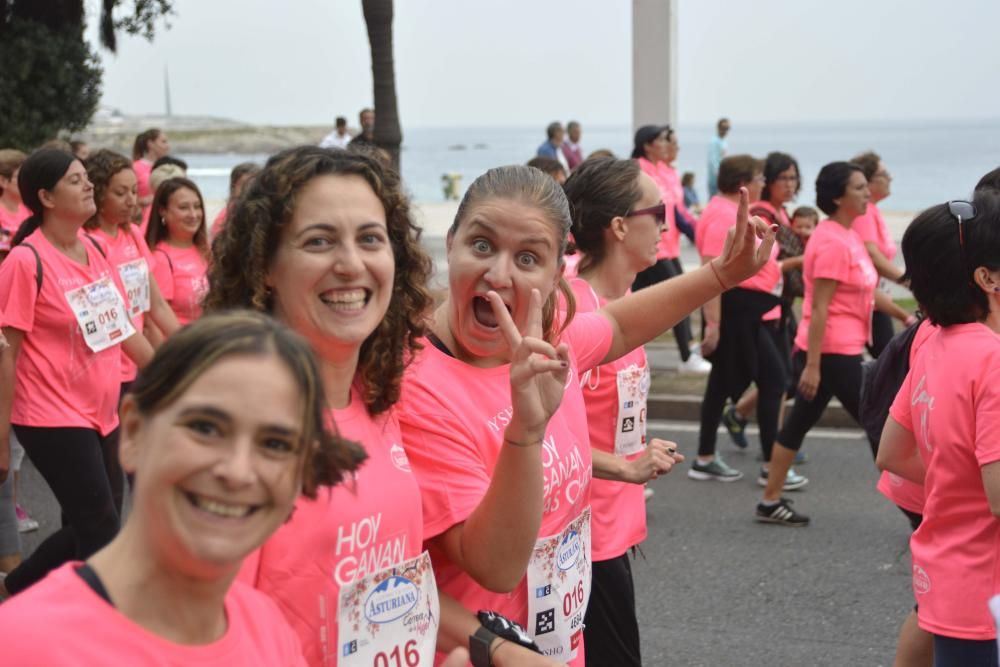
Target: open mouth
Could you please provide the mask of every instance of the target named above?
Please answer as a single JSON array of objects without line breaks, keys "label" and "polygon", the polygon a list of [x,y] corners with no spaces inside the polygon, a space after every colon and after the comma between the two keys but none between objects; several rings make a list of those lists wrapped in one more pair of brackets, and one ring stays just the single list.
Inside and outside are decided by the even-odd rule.
[{"label": "open mouth", "polygon": [[330,290],[319,295],[320,300],[326,305],[335,311],[344,312],[354,312],[359,311],[365,307],[370,300],[372,295],[372,291],[364,288],[356,288],[347,290]]},{"label": "open mouth", "polygon": [[220,501],[207,498],[188,492],[184,492],[185,497],[198,509],[209,514],[224,518],[244,518],[248,516],[259,509],[259,506],[253,505],[224,503]]},{"label": "open mouth", "polygon": [[[482,296],[475,296],[473,299],[473,313],[476,320],[479,324],[487,328],[498,328],[499,324],[497,320],[492,306],[487,298]],[[510,305],[504,304],[509,314],[511,311]]]}]

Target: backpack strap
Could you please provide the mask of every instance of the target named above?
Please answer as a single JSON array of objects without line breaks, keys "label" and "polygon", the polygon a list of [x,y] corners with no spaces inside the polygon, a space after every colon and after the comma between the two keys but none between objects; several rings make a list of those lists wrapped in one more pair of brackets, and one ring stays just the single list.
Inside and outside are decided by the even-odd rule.
[{"label": "backpack strap", "polygon": [[99,243],[94,237],[89,234],[83,234],[93,245],[102,256],[107,260],[107,256],[104,250]]},{"label": "backpack strap", "polygon": [[36,282],[37,290],[36,294],[40,292],[42,286],[43,276],[43,269],[39,254],[35,248],[29,243],[23,241],[20,245],[29,248],[34,255],[36,263]]}]

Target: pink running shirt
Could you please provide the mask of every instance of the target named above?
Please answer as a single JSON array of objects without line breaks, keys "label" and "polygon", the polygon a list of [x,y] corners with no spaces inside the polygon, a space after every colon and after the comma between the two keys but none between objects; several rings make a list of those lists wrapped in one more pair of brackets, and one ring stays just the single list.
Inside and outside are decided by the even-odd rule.
[{"label": "pink running shirt", "polygon": [[[728,233],[731,228],[735,227],[738,210],[737,203],[717,195],[712,198],[704,210],[698,224],[696,232],[696,243],[701,257],[718,257],[723,254]],[[777,258],[779,252],[778,243],[772,246],[771,257],[758,273],[739,284],[741,288],[780,295],[782,282],[782,274]],[[773,311],[769,311],[763,319],[778,319],[771,316]],[[780,318],[780,306],[776,311]],[[757,239],[758,246],[762,240]]]},{"label": "pink running shirt", "polygon": [[[100,228],[86,232],[100,243],[110,263],[119,271],[122,265],[134,263],[141,259],[145,261],[150,281],[154,281],[153,272],[155,261],[146,242],[135,226],[130,224],[125,228],[119,228],[116,237],[111,237]],[[121,383],[133,382],[137,375],[137,367],[123,350],[122,355],[122,368]],[[143,314],[133,314],[131,318],[133,324],[137,331],[143,331]],[[127,288],[123,294],[130,308],[132,307]]]},{"label": "pink running shirt", "polygon": [[[646,396],[649,386],[648,366],[644,348],[640,346],[619,359],[584,372],[581,381],[586,410],[591,447],[615,455],[619,423],[625,428],[630,427],[639,433],[642,444],[646,446]],[[591,485],[592,529],[592,552],[594,561],[604,561],[619,557],[632,547],[645,540],[647,535],[646,508],[643,485],[595,478]],[[621,373],[645,383],[641,405],[632,406],[640,417],[631,423],[618,419],[620,406],[619,379]],[[578,315],[596,310],[604,306],[607,300],[597,296],[588,283],[582,277],[569,281],[575,296]],[[643,455],[640,451],[624,457],[631,460]]]},{"label": "pink running shirt", "polygon": [[0,267],[0,311],[4,312],[5,325],[25,332],[16,366],[15,393],[10,423],[24,426],[47,427],[77,427],[97,430],[105,436],[118,426],[117,406],[121,380],[121,349],[116,345],[95,353],[88,347],[65,295],[66,291],[86,285],[110,275],[120,294],[125,295],[118,274],[92,243],[81,235],[81,242],[87,254],[88,266],[80,265],[54,248],[39,229],[25,239],[37,252],[41,262],[43,278],[40,292],[37,281],[36,258],[29,247],[16,246]]},{"label": "pink running shirt", "polygon": [[807,352],[815,279],[835,279],[837,285],[829,306],[821,352],[825,354],[860,355],[870,338],[875,287],[878,281],[877,272],[860,238],[855,232],[830,219],[825,219],[817,225],[804,254],[803,276],[805,285],[802,317],[795,340],[795,347]]},{"label": "pink running shirt", "polygon": [[265,596],[238,582],[232,583],[224,602],[228,626],[222,638],[208,645],[181,645],[156,635],[126,617],[94,592],[75,571],[80,562],[64,564],[24,592],[5,602],[0,609],[0,642],[3,646],[3,663],[23,667],[88,667],[96,665],[144,665],[162,667],[212,667],[222,665],[233,667],[301,667],[305,665],[297,639],[273,603]]},{"label": "pink running shirt", "polygon": [[154,276],[165,300],[169,303],[181,325],[185,325],[200,317],[202,311],[201,302],[207,292],[207,262],[197,247],[177,248],[162,240],[156,247],[154,254],[155,259]]},{"label": "pink running shirt", "polygon": [[[887,471],[883,471],[877,485],[877,490],[896,505],[913,513],[922,514],[924,503],[924,486],[902,478]],[[912,368],[918,352],[925,342],[939,330],[926,319],[920,323],[911,345],[908,365]]]},{"label": "pink running shirt", "polygon": [[[450,356],[427,342],[407,372],[398,411],[405,446],[422,491],[425,540],[430,539],[465,521],[486,494],[511,412],[509,365],[479,369]],[[571,370],[561,405],[550,420],[543,445],[544,481],[544,506],[539,538],[560,534],[589,507],[592,463],[585,405],[579,383],[581,371],[597,365],[607,355],[613,336],[609,321],[600,314],[588,313],[575,317],[561,338],[570,345]],[[430,549],[438,586],[472,611],[494,610],[520,623],[532,633],[537,627],[528,618],[529,603],[527,579],[508,595],[486,591],[439,550]],[[578,650],[572,665],[584,665],[583,650]],[[582,631],[574,644],[582,647]]]},{"label": "pink running shirt", "polygon": [[19,204],[17,210],[13,213],[7,210],[4,206],[0,205],[0,252],[9,251],[11,242],[23,221],[31,216],[31,211],[22,204]]},{"label": "pink running shirt", "polygon": [[670,168],[665,162],[659,162],[655,164],[641,156],[637,161],[642,171],[649,175],[656,184],[666,210],[666,223],[658,243],[657,260],[676,258],[680,256],[679,231],[676,224],[674,208],[676,202],[670,174]]},{"label": "pink running shirt", "polygon": [[[154,196],[156,194],[151,190],[150,181],[150,177],[153,164],[141,158],[133,162],[132,167],[137,179],[137,197],[141,199]],[[151,210],[151,204],[143,206],[141,230],[144,236],[148,224]]]},{"label": "pink running shirt", "polygon": [[989,598],[1000,592],[1000,519],[992,515],[983,485],[981,467],[1000,460],[1000,336],[979,322],[945,327],[923,345],[889,412],[898,423],[912,432],[926,469],[923,521],[910,540],[913,568],[912,582],[918,609],[919,626],[929,632],[959,639],[988,640],[996,638],[996,627],[987,605]]},{"label": "pink running shirt", "polygon": [[398,422],[393,411],[371,418],[359,393],[352,387],[350,406],[331,412],[339,434],[364,446],[369,456],[357,473],[334,488],[321,488],[316,500],[298,499],[292,517],[245,563],[239,578],[272,597],[298,635],[308,665],[336,666],[342,647],[338,647],[338,604],[341,587],[418,555],[423,551],[423,521],[419,488],[402,445]]},{"label": "pink running shirt", "polygon": [[854,220],[851,227],[865,243],[874,242],[885,257],[891,261],[896,257],[897,249],[883,217],[877,206],[869,201],[865,213]]}]

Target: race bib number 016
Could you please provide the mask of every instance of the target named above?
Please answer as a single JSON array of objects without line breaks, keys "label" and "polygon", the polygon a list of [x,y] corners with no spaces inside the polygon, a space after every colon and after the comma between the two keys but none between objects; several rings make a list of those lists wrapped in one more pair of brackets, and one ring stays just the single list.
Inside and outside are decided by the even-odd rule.
[{"label": "race bib number 016", "polygon": [[543,654],[561,662],[568,662],[575,658],[583,636],[583,623],[591,588],[591,511],[589,507],[559,534],[537,541],[528,569],[528,630]]},{"label": "race bib number 016", "polygon": [[135,331],[127,315],[125,302],[117,288],[108,275],[90,284],[65,292],[65,297],[76,319],[86,344],[94,353],[98,353],[129,338]]},{"label": "race bib number 016", "polygon": [[144,258],[140,258],[120,265],[118,269],[126,294],[130,316],[134,318],[150,310],[150,285],[148,264]]},{"label": "race bib number 016", "polygon": [[437,639],[439,611],[439,600],[429,554],[425,552],[419,556],[363,578],[341,589],[338,613],[338,645],[340,649],[339,666],[344,667],[415,667],[433,664]]}]

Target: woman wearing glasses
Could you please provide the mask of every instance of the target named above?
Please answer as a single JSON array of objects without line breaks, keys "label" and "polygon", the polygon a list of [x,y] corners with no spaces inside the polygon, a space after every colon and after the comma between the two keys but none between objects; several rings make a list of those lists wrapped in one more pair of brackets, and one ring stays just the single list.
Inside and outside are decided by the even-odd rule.
[{"label": "woman wearing glasses", "polygon": [[[628,551],[647,538],[644,483],[668,471],[684,457],[676,453],[676,444],[657,439],[647,442],[645,416],[650,376],[644,348],[640,346],[618,359],[585,372],[581,378],[593,459],[594,478],[591,486],[592,532],[592,592],[584,621],[587,664],[598,665],[638,666],[642,664],[633,580]],[[564,188],[573,213],[572,234],[584,256],[580,263],[578,277],[570,281],[578,313],[592,312],[625,295],[637,272],[654,264],[666,212],[655,182],[631,160],[588,159],[572,173]]]},{"label": "woman wearing glasses", "polygon": [[891,408],[877,455],[878,466],[913,482],[925,485],[923,520],[910,539],[919,628],[933,634],[934,665],[998,665],[996,630],[987,601],[1000,590],[1000,393],[1000,207],[996,192],[977,193],[973,202],[952,202],[927,209],[912,222],[903,237],[903,252],[913,294],[936,329],[917,352],[907,376]]},{"label": "woman wearing glasses", "polygon": [[871,194],[861,167],[843,161],[827,164],[821,169],[816,182],[817,207],[830,217],[819,223],[806,248],[803,272],[805,284],[803,315],[794,343],[793,365],[799,380],[794,407],[774,445],[768,478],[762,501],[756,506],[757,521],[792,526],[807,526],[810,518],[795,511],[781,495],[783,480],[808,431],[818,422],[831,398],[835,396],[857,422],[860,396],[862,353],[870,337],[872,307],[904,320],[910,317],[885,294],[876,290],[878,275],[861,239],[852,229],[853,221],[865,212]]},{"label": "woman wearing glasses", "polygon": [[[766,263],[760,272],[706,304],[704,311],[705,332],[702,347],[712,363],[702,405],[698,455],[688,472],[688,477],[696,480],[729,482],[742,479],[743,473],[727,465],[716,453],[716,435],[727,398],[736,402],[753,380],[759,391],[757,411],[762,449],[767,460],[778,426],[778,413],[787,382],[787,374],[775,333],[762,326],[764,316],[780,315],[781,268],[777,261],[778,246],[774,244]],[[729,229],[735,225],[741,188],[748,190],[751,205],[758,200],[764,184],[763,163],[748,155],[735,155],[722,160],[718,176],[719,193],[711,199],[704,210],[697,229],[696,243],[703,262],[707,264],[723,254]]]}]

